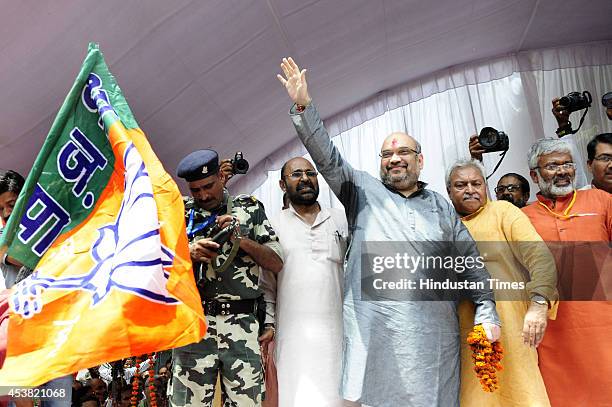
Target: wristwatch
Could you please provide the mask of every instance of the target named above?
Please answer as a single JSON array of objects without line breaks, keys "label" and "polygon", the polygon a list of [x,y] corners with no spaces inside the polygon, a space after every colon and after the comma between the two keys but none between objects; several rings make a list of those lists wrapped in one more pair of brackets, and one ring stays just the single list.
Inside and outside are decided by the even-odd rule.
[{"label": "wristwatch", "polygon": [[540,295],[537,294],[531,297],[531,301],[534,302],[539,305],[545,305],[548,307],[550,306],[548,300],[544,297]]},{"label": "wristwatch", "polygon": [[570,121],[569,121],[564,124],[559,126],[556,132],[559,138],[569,134],[573,134],[572,125]]}]

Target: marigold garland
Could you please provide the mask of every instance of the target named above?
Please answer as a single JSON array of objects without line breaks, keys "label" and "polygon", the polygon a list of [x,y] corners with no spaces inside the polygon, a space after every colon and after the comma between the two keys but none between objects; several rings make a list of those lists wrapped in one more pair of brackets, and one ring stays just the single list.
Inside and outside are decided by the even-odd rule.
[{"label": "marigold garland", "polygon": [[155,385],[154,360],[154,353],[151,353],[149,357],[149,369],[148,373],[149,381],[150,403],[150,407],[157,407],[157,397]]},{"label": "marigold garland", "polygon": [[136,357],[135,369],[136,367],[136,372],[133,378],[132,387],[132,395],[130,399],[130,405],[133,407],[137,406],[138,402],[139,387],[139,379],[140,381],[139,372],[138,374],[140,367],[141,360],[142,360],[140,356]]},{"label": "marigold garland", "polygon": [[475,366],[474,370],[485,392],[492,392],[499,388],[496,372],[503,369],[501,362],[503,355],[503,348],[499,341],[492,344],[487,338],[484,328],[480,325],[476,325],[468,335],[467,342],[472,351],[472,357]]}]

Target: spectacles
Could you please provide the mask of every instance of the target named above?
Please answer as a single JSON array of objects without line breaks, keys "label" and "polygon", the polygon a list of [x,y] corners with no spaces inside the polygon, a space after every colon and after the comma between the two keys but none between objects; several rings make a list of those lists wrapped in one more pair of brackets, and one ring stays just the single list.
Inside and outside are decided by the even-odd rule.
[{"label": "spectacles", "polygon": [[612,161],[612,155],[605,154],[592,158],[595,160],[603,162],[608,163],[611,161]]},{"label": "spectacles", "polygon": [[456,182],[453,186],[453,188],[459,191],[461,191],[467,189],[470,185],[474,188],[480,188],[483,184],[482,182],[478,181],[470,181],[468,182]]},{"label": "spectacles", "polygon": [[388,159],[390,158],[395,154],[401,157],[405,157],[413,153],[417,155],[421,152],[407,147],[402,147],[404,148],[400,148],[396,151],[390,150],[385,150],[380,153],[379,156],[380,157],[384,159]]},{"label": "spectacles", "polygon": [[501,185],[495,188],[494,191],[499,194],[502,193],[507,190],[507,191],[511,193],[514,192],[521,191],[521,187],[518,185],[512,184],[508,184],[510,185]]},{"label": "spectacles", "polygon": [[287,176],[295,180],[298,180],[302,178],[305,173],[308,178],[315,178],[319,175],[316,171],[312,170],[296,170],[292,172]]},{"label": "spectacles", "polygon": [[560,170],[560,169],[567,170],[574,169],[576,168],[576,164],[572,162],[567,162],[569,163],[559,164],[548,164],[542,167],[535,167],[535,169],[542,168],[546,169],[547,171],[556,172]]}]

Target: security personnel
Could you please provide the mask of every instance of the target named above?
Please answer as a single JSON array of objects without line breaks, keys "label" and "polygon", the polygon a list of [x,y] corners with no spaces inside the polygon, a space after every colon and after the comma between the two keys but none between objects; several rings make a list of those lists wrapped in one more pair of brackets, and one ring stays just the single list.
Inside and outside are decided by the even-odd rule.
[{"label": "security personnel", "polygon": [[[174,364],[173,371],[171,405],[176,406],[212,406],[217,375],[221,373],[224,405],[247,407],[261,405],[263,386],[263,375],[258,336],[259,325],[256,315],[261,294],[258,282],[261,267],[278,273],[282,268],[282,253],[277,237],[269,223],[262,204],[253,197],[245,195],[231,197],[224,188],[225,176],[219,169],[218,154],[212,150],[200,150],[191,153],[179,163],[177,174],[188,182],[192,198],[186,199],[185,203],[187,231],[190,243],[190,253],[204,306],[208,327],[206,336],[198,343],[175,349],[173,353]],[[210,239],[226,228],[232,233],[222,233],[218,243]]]}]

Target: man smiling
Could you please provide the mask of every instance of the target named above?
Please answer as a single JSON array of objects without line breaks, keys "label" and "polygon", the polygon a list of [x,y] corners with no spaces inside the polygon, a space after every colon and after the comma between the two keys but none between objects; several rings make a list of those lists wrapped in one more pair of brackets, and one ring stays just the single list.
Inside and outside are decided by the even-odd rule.
[{"label": "man smiling", "polygon": [[[429,190],[418,179],[423,163],[422,149],[414,138],[404,133],[392,133],[384,140],[380,153],[380,180],[363,171],[356,170],[345,160],[332,142],[308,94],[305,74],[291,58],[283,60],[281,67],[285,76],[277,75],[294,104],[290,112],[297,133],[323,177],[345,208],[352,239],[345,270],[343,371],[341,389],[346,400],[379,407],[387,406],[432,405],[459,406],[459,335],[455,301],[367,300],[368,267],[361,267],[362,254],[380,254],[368,251],[369,242],[405,242],[402,248],[413,249],[413,244],[422,242],[420,256],[435,252],[435,242],[465,242],[463,256],[477,258],[479,254],[471,237],[451,206],[441,195]],[[492,341],[499,339],[500,329],[492,291],[488,289],[470,290],[465,294],[475,305],[474,324],[482,324]],[[483,267],[473,267],[455,276],[460,282],[483,282],[490,276]]]},{"label": "man smiling", "polygon": [[[585,300],[581,301],[560,301],[557,319],[550,322],[546,336],[538,350],[540,367],[552,405],[607,405],[612,398],[612,352],[607,345],[612,327],[612,315],[609,301],[586,301],[612,298],[612,280],[609,263],[610,250],[608,246],[612,235],[612,195],[599,189],[575,190],[575,165],[569,144],[559,139],[541,139],[530,148],[528,159],[532,179],[540,188],[536,201],[523,209],[541,236],[551,247],[556,256],[561,300]],[[586,353],[584,349],[597,349]]]}]

